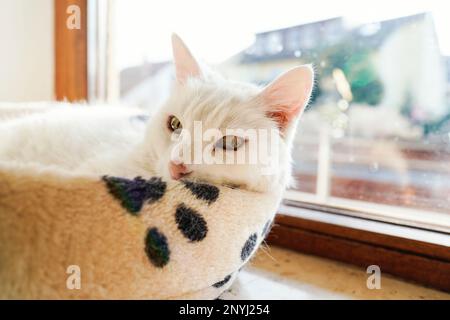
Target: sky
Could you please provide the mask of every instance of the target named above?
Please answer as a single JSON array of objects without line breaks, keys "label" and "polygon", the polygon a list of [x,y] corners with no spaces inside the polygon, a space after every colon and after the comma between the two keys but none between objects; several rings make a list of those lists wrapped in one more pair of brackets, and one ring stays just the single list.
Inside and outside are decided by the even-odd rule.
[{"label": "sky", "polygon": [[158,1],[150,0],[115,0],[115,48],[117,64],[120,69],[147,61],[153,62],[171,59],[170,35],[174,32],[178,33],[188,45],[193,53],[204,61],[212,64],[221,62],[247,47],[254,41],[254,33],[280,28],[341,16],[353,23],[364,23],[384,20],[429,11],[433,16],[442,53],[450,56],[450,2],[445,0],[312,0],[222,0],[164,0]]}]

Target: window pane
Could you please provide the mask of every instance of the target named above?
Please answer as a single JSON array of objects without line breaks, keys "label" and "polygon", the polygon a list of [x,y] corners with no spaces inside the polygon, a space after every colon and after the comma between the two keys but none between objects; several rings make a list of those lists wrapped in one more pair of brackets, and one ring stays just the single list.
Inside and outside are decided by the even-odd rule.
[{"label": "window pane", "polygon": [[295,186],[291,189],[299,192],[298,200],[304,192],[316,197],[320,203],[331,204],[335,199],[348,200],[352,206],[360,203],[389,205],[397,208],[444,213],[448,219],[440,222],[450,228],[450,161],[450,18],[444,2],[439,0],[398,2],[382,0],[373,3],[349,0],[335,1],[316,0],[300,8],[296,1],[239,2],[239,10],[228,2],[220,3],[202,2],[202,10],[189,10],[183,1],[169,1],[158,4],[157,10],[147,1],[130,2],[118,0],[116,8],[116,53],[120,78],[120,94],[122,101],[151,110],[168,96],[173,74],[169,39],[171,31],[178,31],[191,45],[192,51],[230,78],[264,85],[284,71],[301,64],[312,63],[316,71],[316,87],[310,104],[300,121],[293,151]]}]

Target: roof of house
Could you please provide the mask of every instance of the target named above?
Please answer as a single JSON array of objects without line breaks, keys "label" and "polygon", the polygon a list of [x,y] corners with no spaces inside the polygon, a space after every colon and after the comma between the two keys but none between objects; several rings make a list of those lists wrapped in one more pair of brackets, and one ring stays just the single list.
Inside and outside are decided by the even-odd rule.
[{"label": "roof of house", "polygon": [[362,25],[356,28],[351,31],[351,36],[355,39],[362,41],[363,46],[368,46],[376,48],[380,46],[391,33],[397,30],[402,27],[416,23],[424,21],[428,15],[428,13],[420,13],[414,15],[376,22]]},{"label": "roof of house", "polygon": [[343,40],[349,40],[356,46],[376,48],[382,44],[389,34],[403,26],[417,22],[422,21],[427,17],[428,13],[421,13],[414,15],[361,25],[355,28],[348,29],[345,25],[343,17],[339,17],[321,21],[299,25],[287,28],[272,30],[256,34],[255,42],[248,48],[240,53],[240,59],[241,63],[247,63],[294,58],[300,58],[304,53],[312,52],[324,47],[333,45]]}]

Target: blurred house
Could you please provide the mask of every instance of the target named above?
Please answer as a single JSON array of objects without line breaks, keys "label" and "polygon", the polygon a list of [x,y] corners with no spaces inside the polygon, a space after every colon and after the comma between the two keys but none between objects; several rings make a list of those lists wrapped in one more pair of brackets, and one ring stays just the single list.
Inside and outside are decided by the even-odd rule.
[{"label": "blurred house", "polygon": [[384,40],[377,53],[376,66],[384,86],[384,95],[383,104],[389,107],[402,106],[411,109],[411,116],[417,121],[431,121],[439,119],[447,113],[445,94],[446,90],[446,81],[445,66],[442,59],[432,17],[429,13],[384,22],[379,25],[389,34]]},{"label": "blurred house", "polygon": [[257,34],[256,39],[253,45],[241,53],[241,63],[252,63],[259,62],[263,63],[271,60],[296,59],[300,58],[303,52],[315,50],[325,44],[329,46],[333,45],[340,41],[345,34],[346,30],[342,18],[334,18],[326,20],[310,23],[282,29],[274,30]]},{"label": "blurred house", "polygon": [[283,29],[274,30],[256,34],[256,37],[253,45],[226,61],[218,67],[222,72],[231,78],[247,81],[259,84],[264,84],[270,81],[279,74],[289,68],[305,63],[310,63],[315,60],[306,60],[304,54],[318,56],[319,48],[325,44],[329,45],[333,45],[337,43],[345,36],[346,30],[342,18],[334,18],[327,20],[295,26]]},{"label": "blurred house", "polygon": [[[316,107],[327,105],[337,110],[335,117],[339,117],[340,113],[336,106],[345,99],[343,106],[378,106],[418,124],[437,121],[449,113],[446,96],[450,91],[448,81],[449,73],[441,56],[431,14],[423,13],[416,15],[356,26],[352,26],[344,19],[339,17],[256,34],[255,41],[251,46],[219,65],[217,69],[230,78],[260,84],[266,84],[282,72],[294,66],[306,63],[313,63],[317,73],[317,85],[314,98]],[[121,98],[123,102],[151,110],[166,98],[173,78],[173,71],[170,62],[152,63],[145,62],[141,65],[123,70],[120,75],[121,89]],[[349,94],[338,91],[337,81],[347,81],[351,90]],[[339,80],[334,77],[341,74]],[[370,113],[370,107],[365,112]]]},{"label": "blurred house", "polygon": [[431,15],[424,13],[416,15],[362,25],[357,27],[349,27],[342,17],[257,34],[253,45],[222,64],[219,68],[230,77],[261,84],[266,83],[283,71],[299,64],[314,63],[318,76],[318,93],[325,102],[327,97],[337,103],[340,97],[334,84],[333,69],[342,69],[351,86],[354,102],[393,108],[418,122],[432,120],[445,115],[447,106],[445,99],[446,85],[444,68]]}]

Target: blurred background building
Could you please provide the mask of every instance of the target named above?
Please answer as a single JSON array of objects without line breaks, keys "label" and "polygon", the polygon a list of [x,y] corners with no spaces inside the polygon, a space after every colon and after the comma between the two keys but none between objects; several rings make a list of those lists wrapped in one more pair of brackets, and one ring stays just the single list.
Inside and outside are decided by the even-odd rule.
[{"label": "blurred background building", "polygon": [[[295,190],[306,193],[380,203],[449,212],[450,204],[445,200],[450,192],[450,135],[450,58],[441,54],[433,18],[429,12],[359,25],[340,17],[257,33],[253,44],[213,67],[229,78],[264,85],[286,70],[302,64],[313,63],[316,73],[316,85],[309,108],[302,118],[293,153],[295,175],[299,182]],[[173,69],[170,61],[151,63],[144,61],[142,65],[121,70],[120,77],[122,102],[137,105],[151,113],[168,96],[173,78]],[[326,181],[325,186],[320,185],[319,180]]]},{"label": "blurred background building", "polygon": [[[405,116],[414,124],[424,124],[442,120],[449,112],[449,58],[441,56],[431,14],[423,13],[406,17],[356,26],[352,26],[342,18],[335,18],[256,34],[254,44],[216,67],[228,77],[263,85],[285,70],[298,65],[312,62],[316,70],[317,84],[312,105],[325,105],[339,102],[345,111],[350,104],[363,108],[374,106]],[[120,74],[121,96],[123,100],[140,106],[153,105],[164,100],[171,77],[171,67],[169,62],[153,63],[145,62],[140,66],[123,69]],[[393,129],[393,134],[398,134],[397,130]]]}]

